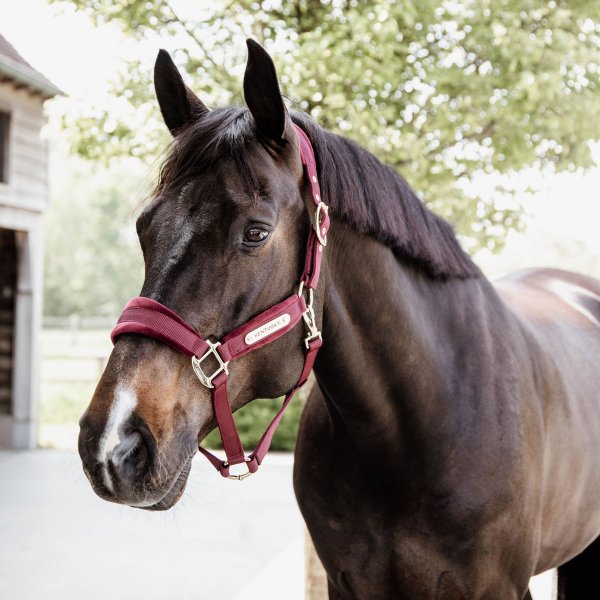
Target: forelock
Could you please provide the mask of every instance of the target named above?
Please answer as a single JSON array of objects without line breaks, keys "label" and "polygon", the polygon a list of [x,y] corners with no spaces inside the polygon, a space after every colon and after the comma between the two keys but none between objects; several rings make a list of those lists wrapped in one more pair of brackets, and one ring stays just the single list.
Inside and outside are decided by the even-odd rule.
[{"label": "forelock", "polygon": [[238,171],[251,191],[259,189],[253,172],[249,165],[248,158],[254,144],[258,143],[255,135],[252,117],[246,108],[224,108],[222,109],[213,109],[196,122],[178,134],[167,151],[166,157],[160,168],[156,184],[150,196],[157,197],[169,190],[178,193],[193,178],[208,172],[225,160],[233,160]]}]

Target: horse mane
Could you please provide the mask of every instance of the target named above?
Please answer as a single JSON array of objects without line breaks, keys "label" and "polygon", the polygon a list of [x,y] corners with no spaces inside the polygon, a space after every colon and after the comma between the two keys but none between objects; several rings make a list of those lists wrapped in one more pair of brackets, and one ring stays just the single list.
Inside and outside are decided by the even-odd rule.
[{"label": "horse mane", "polygon": [[317,161],[319,181],[324,202],[329,205],[331,214],[354,230],[373,237],[392,249],[396,254],[419,267],[432,278],[439,279],[481,277],[481,271],[461,247],[450,224],[427,208],[403,178],[392,168],[382,163],[372,154],[354,142],[325,130],[302,113],[294,112],[291,119],[306,132],[313,146]]},{"label": "horse mane", "polygon": [[[412,263],[433,279],[468,278],[481,276],[480,270],[461,247],[450,224],[429,210],[400,175],[353,141],[328,132],[302,113],[292,112],[291,119],[306,132],[314,148],[323,201],[330,207],[330,214],[358,232],[373,237],[393,250],[396,255]],[[253,173],[248,167],[245,158],[256,142],[253,120],[248,110],[241,108],[223,108],[212,110],[177,135],[161,167],[153,194],[154,198],[169,189],[177,189],[188,181],[191,173],[201,173],[226,156],[233,157],[251,190],[256,188]]]}]

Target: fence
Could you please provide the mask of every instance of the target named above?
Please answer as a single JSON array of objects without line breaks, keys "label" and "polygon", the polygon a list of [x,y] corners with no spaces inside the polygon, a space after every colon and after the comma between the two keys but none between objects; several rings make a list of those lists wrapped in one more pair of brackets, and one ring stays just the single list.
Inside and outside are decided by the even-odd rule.
[{"label": "fence", "polygon": [[43,316],[43,329],[78,330],[110,330],[116,322],[118,316],[82,316],[75,314],[67,317],[63,316]]},{"label": "fence", "polygon": [[[50,430],[48,426],[75,425],[89,402],[105,367],[112,348],[109,333],[116,319],[109,317],[45,317],[42,338],[42,427],[47,434]],[[236,413],[238,430],[245,446],[254,447],[281,404],[281,399],[257,399]],[[273,450],[284,451],[293,450],[301,413],[309,388],[309,383],[294,400],[280,426],[271,446]],[[205,441],[210,447],[220,447],[221,442],[218,432],[212,432]],[[48,444],[52,445],[53,441],[46,437]]]}]

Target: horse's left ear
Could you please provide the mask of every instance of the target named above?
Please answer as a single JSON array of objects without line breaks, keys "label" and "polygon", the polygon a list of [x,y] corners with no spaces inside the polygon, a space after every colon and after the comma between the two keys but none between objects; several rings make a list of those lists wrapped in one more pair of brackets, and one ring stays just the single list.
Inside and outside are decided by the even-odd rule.
[{"label": "horse's left ear", "polygon": [[247,42],[248,52],[248,58],[243,85],[245,101],[255,121],[258,133],[262,136],[275,141],[282,141],[284,133],[286,120],[286,111],[280,91],[274,64],[268,53],[254,40],[248,38]]}]

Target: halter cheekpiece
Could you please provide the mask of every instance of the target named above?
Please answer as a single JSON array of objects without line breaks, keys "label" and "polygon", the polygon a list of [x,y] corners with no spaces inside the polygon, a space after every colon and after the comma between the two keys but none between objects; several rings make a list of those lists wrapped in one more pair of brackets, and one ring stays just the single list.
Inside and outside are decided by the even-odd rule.
[{"label": "halter cheekpiece", "polygon": [[[203,339],[194,328],[166,306],[147,297],[135,297],[128,302],[111,334],[113,344],[122,333],[137,333],[158,339],[191,358],[191,365],[200,382],[212,391],[212,404],[226,457],[224,461],[203,448],[198,448],[224,477],[241,480],[256,472],[268,450],[275,431],[293,396],[306,382],[312,369],[317,353],[323,342],[317,325],[313,308],[313,293],[317,286],[323,253],[330,225],[328,208],[321,199],[314,152],[311,143],[302,129],[293,124],[299,140],[301,158],[309,183],[315,210],[308,239],[305,263],[298,290],[283,301],[269,308],[225,336],[218,343]],[[286,395],[282,405],[251,454],[245,455],[227,396],[228,366],[230,362],[281,337],[302,320],[306,328],[304,365],[297,383]],[[237,475],[230,474],[230,466],[245,463],[248,472]],[[213,373],[206,373],[204,362],[211,357],[217,362]]]}]

